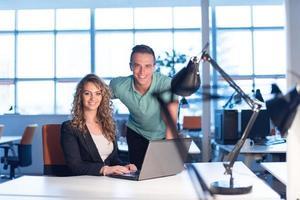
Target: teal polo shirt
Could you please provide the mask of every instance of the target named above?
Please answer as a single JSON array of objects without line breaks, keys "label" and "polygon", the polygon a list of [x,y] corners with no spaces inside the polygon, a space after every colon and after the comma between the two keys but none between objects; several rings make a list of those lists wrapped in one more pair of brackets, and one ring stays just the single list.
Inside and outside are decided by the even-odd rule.
[{"label": "teal polo shirt", "polygon": [[[155,92],[160,92],[165,91],[170,89],[171,85],[171,78],[168,77],[157,72],[154,72],[151,85],[148,91],[143,95],[139,94],[139,92],[135,90],[134,85],[134,79],[133,75],[125,77],[119,77],[112,79],[110,83],[110,87],[112,91],[113,98],[118,98],[128,109],[130,113],[127,125],[130,128],[147,139],[150,140],[154,140],[166,138],[165,137],[166,126],[162,118],[160,105],[157,100],[152,94]],[[170,102],[172,99],[172,93],[169,91],[162,93],[162,97],[165,102]],[[177,100],[178,96],[174,95],[173,100]]]}]

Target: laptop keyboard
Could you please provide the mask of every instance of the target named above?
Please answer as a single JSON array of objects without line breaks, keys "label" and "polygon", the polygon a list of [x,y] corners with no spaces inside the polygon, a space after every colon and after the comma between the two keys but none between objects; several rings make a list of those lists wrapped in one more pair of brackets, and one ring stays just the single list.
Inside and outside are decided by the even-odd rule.
[{"label": "laptop keyboard", "polygon": [[122,176],[126,176],[131,177],[138,176],[140,172],[138,171],[134,171],[136,172],[131,172],[123,174],[122,175]]}]

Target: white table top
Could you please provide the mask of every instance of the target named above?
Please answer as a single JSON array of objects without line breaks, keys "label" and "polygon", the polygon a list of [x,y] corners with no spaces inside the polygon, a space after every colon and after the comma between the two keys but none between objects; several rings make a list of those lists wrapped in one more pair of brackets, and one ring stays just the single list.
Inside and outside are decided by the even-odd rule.
[{"label": "white table top", "polygon": [[261,164],[264,169],[265,169],[276,178],[281,182],[286,185],[287,185],[287,172],[288,174],[287,167],[287,163],[285,162],[264,162],[262,163]]},{"label": "white table top", "polygon": [[[61,199],[153,199],[157,200],[162,199],[198,199],[197,195],[190,180],[188,172],[185,170],[178,175],[142,181],[131,181],[106,177],[88,176],[58,177],[36,176],[25,176],[0,184],[0,199],[14,199],[14,197],[19,197],[16,199],[27,199],[39,197],[43,199],[53,198],[54,200]],[[242,199],[280,199],[280,196],[247,168],[242,162],[236,162],[233,169],[233,173],[236,180],[243,180],[253,184],[253,190],[249,194],[239,195],[216,195],[216,199],[229,199],[227,200]],[[194,164],[207,183],[229,177],[224,175],[224,169],[222,163],[218,162],[214,163],[200,163]]]},{"label": "white table top", "polygon": [[[201,152],[200,150],[193,140],[192,141],[192,142],[189,149],[189,153],[192,154],[200,154]],[[118,147],[120,151],[128,151],[128,147],[126,142],[122,142],[118,141]]]},{"label": "white table top", "polygon": [[0,139],[0,144],[4,144],[13,142],[21,140],[22,136],[2,136]]},{"label": "white table top", "polygon": [[[240,152],[241,153],[249,154],[262,153],[286,153],[287,148],[287,144],[285,143],[280,143],[282,144],[267,145],[269,146],[263,145],[245,146],[243,146]],[[228,145],[216,144],[220,147],[219,148],[224,150],[228,152],[232,151],[232,150],[234,147],[234,145]]]}]

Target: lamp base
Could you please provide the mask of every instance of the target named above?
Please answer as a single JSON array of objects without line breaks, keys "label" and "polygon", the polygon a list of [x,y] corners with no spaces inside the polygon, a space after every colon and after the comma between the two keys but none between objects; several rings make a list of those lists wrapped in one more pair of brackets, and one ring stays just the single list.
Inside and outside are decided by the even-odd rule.
[{"label": "lamp base", "polygon": [[249,193],[252,189],[252,185],[251,185],[247,183],[234,182],[233,184],[230,184],[230,181],[216,181],[211,184],[211,190],[213,194],[232,194],[230,195],[239,194],[244,194]]}]

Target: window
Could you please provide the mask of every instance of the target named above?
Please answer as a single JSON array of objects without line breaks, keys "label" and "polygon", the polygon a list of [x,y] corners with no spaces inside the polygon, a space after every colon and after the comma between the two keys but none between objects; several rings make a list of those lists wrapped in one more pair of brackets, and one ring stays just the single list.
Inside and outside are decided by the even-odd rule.
[{"label": "window", "polygon": [[95,9],[95,28],[98,29],[108,29],[106,30],[113,29],[120,29],[118,30],[127,29],[133,29],[133,8],[102,8],[104,9],[97,8],[99,9]]},{"label": "window", "polygon": [[54,10],[40,9],[42,10],[18,10],[17,13],[17,30],[23,31],[38,30],[53,30],[54,28]]},{"label": "window", "polygon": [[285,63],[286,59],[285,50],[285,34],[283,30],[256,30],[253,36],[254,40],[253,41],[255,49],[254,54],[254,63],[255,69],[254,73],[258,75],[284,74],[286,70]]},{"label": "window", "polygon": [[168,29],[172,28],[172,8],[170,7],[164,7],[160,8],[135,8],[134,11],[134,25],[135,29],[160,29],[158,28],[164,29]]},{"label": "window", "polygon": [[82,77],[86,74],[90,73],[91,69],[90,52],[91,51],[90,44],[90,37],[89,33],[77,33],[79,32],[71,33],[67,33],[63,32],[57,34],[56,39],[56,76],[60,78],[65,77]]},{"label": "window", "polygon": [[17,92],[18,90],[16,106],[17,105],[17,109],[20,113],[25,114],[43,114],[54,113],[54,98],[53,100],[54,92],[54,81],[20,81],[18,82],[17,83]]},{"label": "window", "polygon": [[63,82],[61,81],[56,83],[56,100],[57,114],[69,114],[71,111],[73,99],[75,93],[76,87],[77,82]]},{"label": "window", "polygon": [[88,9],[57,9],[56,12],[56,29],[59,30],[88,30],[91,28],[90,19],[90,10]]},{"label": "window", "polygon": [[[248,6],[244,5],[242,6],[216,6],[216,38],[212,39],[216,41],[216,53],[217,61],[228,74],[232,75],[235,80],[242,89],[251,96],[256,89],[260,89],[263,96],[268,97],[270,93],[270,88],[272,83],[277,82],[281,88],[285,88],[285,72],[286,68],[285,45],[285,38],[283,26],[284,22],[283,5],[258,5]],[[220,87],[217,93],[229,98],[228,94],[233,93],[228,88]],[[220,83],[219,79],[220,75],[218,73],[213,81],[216,84]],[[217,107],[223,106],[221,101],[217,103]]]},{"label": "window", "polygon": [[96,37],[95,53],[96,65],[96,74],[103,77],[126,76],[130,74],[129,61],[130,54],[133,43],[133,33],[129,32],[112,32],[114,33],[106,32],[97,32]]},{"label": "window", "polygon": [[[202,48],[201,23],[201,6],[184,6],[176,7],[166,6],[164,7],[143,7],[59,9],[0,10],[0,96],[2,100],[0,106],[0,113],[41,114],[69,114],[76,85],[80,78],[89,73],[95,73],[109,83],[110,79],[116,76],[126,76],[131,74],[129,66],[129,58],[133,45],[142,43],[150,45],[155,50],[156,56],[173,50],[188,57],[199,55]],[[233,77],[239,85],[249,93],[255,88],[259,88],[264,94],[268,94],[270,84],[275,81],[279,82],[281,87],[285,86],[285,73],[286,67],[283,5],[248,5],[244,4],[240,6],[222,6],[214,5],[210,11],[211,37],[211,55],[225,71]],[[217,74],[214,78],[214,84],[220,85],[218,93],[226,96],[233,92]],[[199,114],[199,94],[194,94],[188,99],[196,104],[190,104],[192,112]],[[118,100],[114,100],[116,113],[128,113],[127,109]],[[185,65],[181,64],[176,71]]]},{"label": "window", "polygon": [[3,81],[1,82],[0,83],[0,96],[1,100],[0,109],[0,114],[7,113],[14,113],[15,99],[14,93],[15,89],[15,85],[10,81]]},{"label": "window", "polygon": [[252,69],[253,65],[252,60],[252,47],[251,32],[247,30],[224,30],[218,31],[217,38],[217,50],[218,60],[217,58],[218,63],[228,74],[235,75],[247,75],[252,74]]},{"label": "window", "polygon": [[1,21],[0,26],[0,31],[13,31],[15,28],[14,21],[15,23],[15,11],[13,10],[0,10],[0,17]]},{"label": "window", "polygon": [[22,33],[17,36],[17,42],[18,46],[17,49],[17,78],[49,78],[54,76],[54,37],[52,34],[44,33]]},{"label": "window", "polygon": [[1,76],[0,78],[13,78],[14,76],[15,71],[14,68],[14,61],[15,53],[14,48],[15,44],[14,35],[12,34],[6,33],[4,34],[0,34],[0,72]]}]

